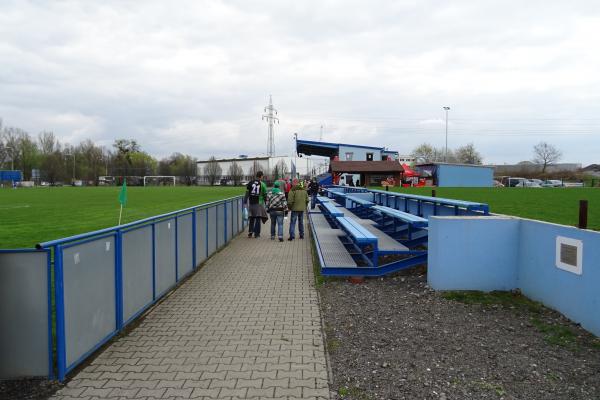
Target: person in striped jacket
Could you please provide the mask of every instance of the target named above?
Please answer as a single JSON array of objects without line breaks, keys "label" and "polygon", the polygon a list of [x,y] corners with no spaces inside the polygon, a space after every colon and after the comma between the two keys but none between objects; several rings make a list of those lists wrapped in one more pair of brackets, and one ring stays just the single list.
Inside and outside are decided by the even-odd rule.
[{"label": "person in striped jacket", "polygon": [[275,240],[275,227],[277,224],[277,235],[280,242],[283,242],[283,231],[284,215],[287,213],[288,209],[287,203],[285,195],[280,188],[280,181],[276,181],[273,188],[267,197],[266,202],[267,212],[269,213],[271,221],[271,240]]}]

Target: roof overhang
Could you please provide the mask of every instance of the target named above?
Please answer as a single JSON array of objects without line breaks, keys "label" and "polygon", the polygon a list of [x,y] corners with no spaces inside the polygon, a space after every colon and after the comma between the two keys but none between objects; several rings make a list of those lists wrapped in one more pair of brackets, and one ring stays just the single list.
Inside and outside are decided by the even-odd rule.
[{"label": "roof overhang", "polygon": [[331,161],[330,166],[332,172],[339,173],[372,173],[391,174],[402,173],[404,170],[400,163],[393,161]]}]

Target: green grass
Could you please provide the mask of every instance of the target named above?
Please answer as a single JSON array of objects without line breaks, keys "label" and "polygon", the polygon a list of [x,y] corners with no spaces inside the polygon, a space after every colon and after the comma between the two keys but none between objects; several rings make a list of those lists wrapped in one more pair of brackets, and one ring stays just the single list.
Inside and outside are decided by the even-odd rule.
[{"label": "green grass", "polygon": [[532,318],[531,322],[538,330],[544,334],[544,340],[548,343],[565,347],[575,350],[578,348],[577,337],[575,333],[570,329],[568,327],[556,324],[549,324],[544,322],[537,318]]},{"label": "green grass", "polygon": [[[481,202],[489,204],[491,212],[495,213],[511,215],[573,226],[578,224],[579,200],[588,200],[588,229],[600,230],[600,188],[435,188],[437,197],[457,199]],[[394,191],[430,196],[432,188],[393,188]]]},{"label": "green grass", "polygon": [[520,294],[511,292],[501,291],[484,292],[478,291],[446,291],[441,294],[443,298],[468,304],[494,305],[498,305],[509,308],[513,308],[521,310],[526,310],[533,313],[537,313],[541,312],[543,308],[542,304],[531,300]]},{"label": "green grass", "polygon": [[[31,248],[37,243],[118,225],[119,207],[118,201],[119,187],[47,187],[40,188],[0,189],[0,248],[6,249],[22,247]],[[128,203],[123,211],[123,224],[152,216],[212,201],[243,194],[242,187],[128,187]]]}]

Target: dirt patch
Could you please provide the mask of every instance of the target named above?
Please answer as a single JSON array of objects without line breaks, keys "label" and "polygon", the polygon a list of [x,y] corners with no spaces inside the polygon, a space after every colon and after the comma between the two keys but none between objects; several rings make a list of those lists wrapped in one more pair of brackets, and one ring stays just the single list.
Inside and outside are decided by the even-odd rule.
[{"label": "dirt patch", "polygon": [[55,381],[49,381],[45,379],[22,379],[18,380],[0,381],[0,400],[46,400],[62,387],[62,385]]},{"label": "dirt patch", "polygon": [[600,341],[559,314],[516,294],[506,293],[482,294],[478,292],[436,292],[427,287],[425,274],[414,272],[380,279],[367,279],[364,284],[351,284],[345,281],[327,281],[320,288],[328,348],[333,373],[332,391],[337,392],[337,398],[366,400],[371,399],[600,399]]}]

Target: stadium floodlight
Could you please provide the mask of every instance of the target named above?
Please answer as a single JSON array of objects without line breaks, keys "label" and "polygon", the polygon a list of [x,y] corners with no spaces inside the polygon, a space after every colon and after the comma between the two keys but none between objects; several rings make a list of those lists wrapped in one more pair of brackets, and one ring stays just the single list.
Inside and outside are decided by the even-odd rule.
[{"label": "stadium floodlight", "polygon": [[443,109],[445,110],[446,114],[445,134],[445,149],[444,162],[447,162],[448,150],[448,112],[450,109],[450,107],[446,106],[444,106]]},{"label": "stadium floodlight", "polygon": [[67,157],[72,156],[73,158],[73,172],[72,181],[75,182],[75,154],[74,152],[72,153],[66,153],[63,155]]}]

